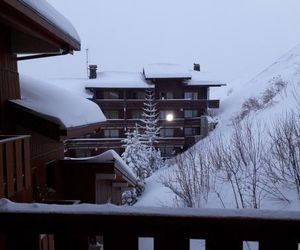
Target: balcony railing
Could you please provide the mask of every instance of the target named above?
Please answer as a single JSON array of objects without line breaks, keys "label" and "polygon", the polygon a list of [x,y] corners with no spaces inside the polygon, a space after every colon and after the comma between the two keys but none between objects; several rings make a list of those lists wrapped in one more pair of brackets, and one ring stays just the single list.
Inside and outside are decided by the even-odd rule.
[{"label": "balcony railing", "polygon": [[30,149],[29,140],[30,136],[0,136],[0,197],[4,197],[11,198],[15,194],[31,186],[31,180],[30,157]]},{"label": "balcony railing", "polygon": [[190,239],[201,239],[205,241],[205,250],[218,250],[222,249],[243,250],[243,241],[258,241],[259,250],[296,250],[300,241],[300,212],[250,210],[200,209],[121,207],[110,205],[67,205],[15,204],[3,199],[0,203],[0,235],[2,232],[2,244],[12,250],[17,249],[39,249],[39,240],[42,234],[54,235],[54,244],[56,250],[64,249],[87,250],[89,236],[103,236],[104,250],[117,250],[122,249],[135,250],[139,249],[138,242],[139,237],[151,237],[154,242],[154,250],[190,250]]}]

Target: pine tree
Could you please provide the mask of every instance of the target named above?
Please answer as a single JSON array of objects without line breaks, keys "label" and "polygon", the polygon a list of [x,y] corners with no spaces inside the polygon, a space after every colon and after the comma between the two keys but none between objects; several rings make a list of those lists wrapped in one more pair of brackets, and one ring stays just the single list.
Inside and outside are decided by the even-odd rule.
[{"label": "pine tree", "polygon": [[160,128],[158,125],[158,111],[156,107],[155,97],[152,89],[146,90],[144,106],[143,111],[143,119],[141,119],[142,125],[144,132],[142,135],[142,143],[146,144],[148,158],[149,160],[148,171],[150,175],[156,170],[161,167],[163,163],[162,160],[160,150],[155,148],[155,143],[157,143],[157,138],[160,132]]}]

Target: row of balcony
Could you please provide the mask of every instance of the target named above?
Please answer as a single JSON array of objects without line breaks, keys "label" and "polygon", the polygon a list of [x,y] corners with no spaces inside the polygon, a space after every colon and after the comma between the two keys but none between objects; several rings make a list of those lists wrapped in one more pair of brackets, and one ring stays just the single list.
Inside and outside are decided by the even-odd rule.
[{"label": "row of balcony", "polygon": [[[180,109],[181,108],[186,108],[190,109],[197,108],[204,108],[202,109],[211,108],[219,108],[220,101],[218,100],[196,99],[198,100],[176,99],[167,99],[163,100],[156,100],[158,109],[176,108]],[[145,100],[137,99],[90,99],[97,103],[100,107],[104,109],[125,108],[136,108],[143,107],[143,104]]]}]

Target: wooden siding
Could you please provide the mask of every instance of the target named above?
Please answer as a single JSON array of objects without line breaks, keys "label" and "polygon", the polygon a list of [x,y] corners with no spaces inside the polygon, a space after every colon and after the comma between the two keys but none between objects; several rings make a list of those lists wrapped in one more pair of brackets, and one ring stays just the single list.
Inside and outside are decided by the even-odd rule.
[{"label": "wooden siding", "polygon": [[30,201],[31,197],[30,193],[31,183],[30,157],[29,152],[29,136],[0,136],[0,198],[6,197],[7,198],[18,201]]},{"label": "wooden siding", "polygon": [[11,36],[11,32],[7,27],[0,25],[0,133],[13,133],[13,127],[8,118],[8,112],[6,106],[6,100],[16,99],[20,98],[20,93],[19,78],[18,74],[16,57],[11,51],[11,42],[10,38]]}]

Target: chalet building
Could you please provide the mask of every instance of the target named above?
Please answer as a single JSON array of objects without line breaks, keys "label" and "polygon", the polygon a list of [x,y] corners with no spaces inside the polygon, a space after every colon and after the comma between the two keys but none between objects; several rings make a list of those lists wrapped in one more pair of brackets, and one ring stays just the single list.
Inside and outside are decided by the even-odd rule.
[{"label": "chalet building", "polygon": [[171,156],[186,149],[202,138],[206,136],[208,132],[215,124],[209,122],[211,121],[207,115],[208,109],[215,109],[219,108],[219,100],[210,100],[209,95],[209,91],[211,87],[219,87],[223,85],[221,82],[210,79],[204,72],[200,72],[200,64],[195,64],[193,70],[187,70],[178,65],[166,64],[155,64],[144,67],[143,73],[107,72],[97,72],[97,65],[90,65],[90,79],[85,82],[86,89],[92,92],[93,96],[92,100],[99,105],[108,120],[102,125],[101,129],[96,135],[92,135],[92,139],[68,140],[66,144],[72,155],[84,155],[91,150],[95,153],[112,148],[121,153],[123,149],[121,140],[126,137],[125,133],[129,130],[134,128],[137,123],[139,124],[142,117],[146,89],[152,89],[154,93],[159,113],[159,126],[161,126],[158,145],[161,151],[163,156]]},{"label": "chalet building", "polygon": [[[70,204],[76,202],[107,203],[120,204],[122,191],[135,185],[135,177],[125,164],[117,157],[115,152],[110,151],[93,159],[77,161],[72,159],[64,160],[64,140],[92,133],[98,130],[106,119],[98,105],[86,99],[65,93],[49,83],[23,76],[18,73],[17,61],[64,55],[80,50],[80,40],[73,26],[59,13],[45,1],[17,0],[0,0],[0,198],[7,198],[13,201],[30,203],[34,202]],[[27,236],[26,232],[10,237],[0,232],[0,249],[39,249],[43,250],[52,249],[63,249],[60,245],[60,237],[65,237],[63,232],[58,236],[43,234],[35,235],[34,239]],[[86,189],[87,193],[81,191]]]}]

